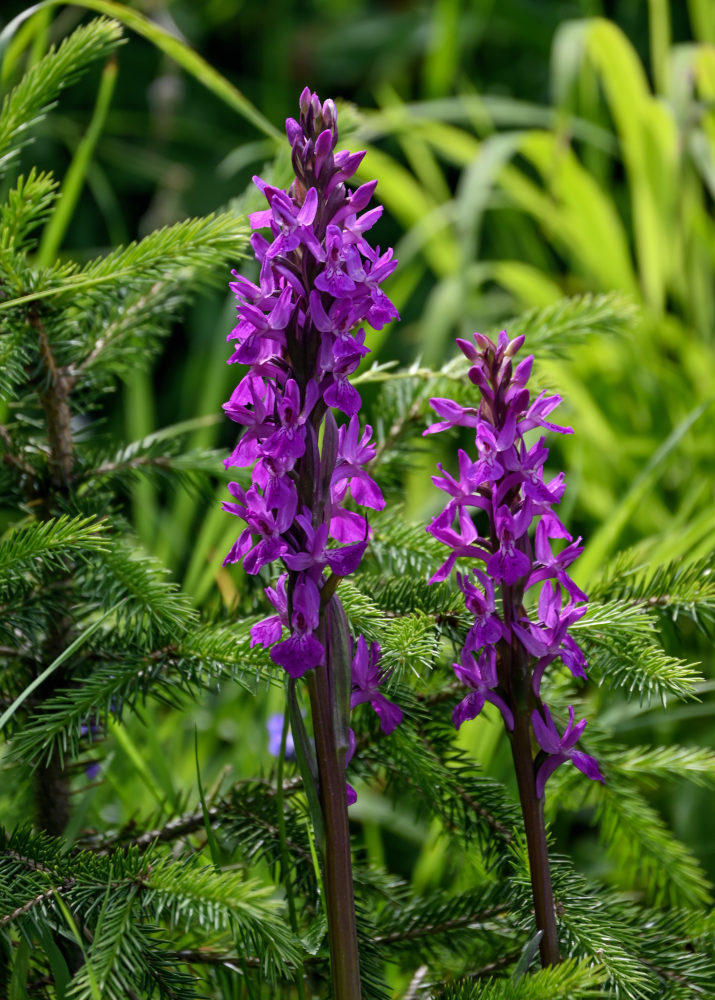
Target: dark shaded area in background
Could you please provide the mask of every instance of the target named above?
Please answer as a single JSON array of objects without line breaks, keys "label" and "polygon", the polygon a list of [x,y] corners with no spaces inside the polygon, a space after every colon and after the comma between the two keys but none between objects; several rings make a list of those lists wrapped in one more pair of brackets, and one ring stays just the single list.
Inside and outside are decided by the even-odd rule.
[{"label": "dark shaded area in background", "polygon": [[[273,0],[263,3],[218,0],[206,3],[137,3],[129,5],[182,36],[279,126],[295,109],[296,96],[306,84],[322,95],[344,98],[369,109],[393,91],[404,101],[426,99],[452,93],[501,94],[545,105],[549,100],[549,56],[555,29],[568,19],[602,15],[613,19],[627,35],[648,66],[648,5],[637,0],[507,0],[433,4],[310,1],[299,12]],[[210,211],[244,189],[257,165],[247,166],[229,178],[217,176],[216,167],[236,146],[259,138],[254,130],[159,54],[149,43],[132,35],[132,43],[121,50],[119,79],[107,128],[98,151],[110,185],[121,203],[110,212],[111,235],[87,196],[86,210],[77,214],[66,246],[81,247],[134,236],[168,220]],[[76,138],[97,88],[90,77],[63,98],[60,134],[40,152],[60,175],[67,160],[60,147]],[[442,7],[453,8],[458,18],[457,49],[450,48],[435,69],[431,54],[441,45],[437,22],[443,19]],[[673,42],[692,38],[685,4],[671,4]],[[73,23],[91,16],[77,8],[58,8],[54,31],[61,37]],[[3,24],[27,5],[3,4]]]}]

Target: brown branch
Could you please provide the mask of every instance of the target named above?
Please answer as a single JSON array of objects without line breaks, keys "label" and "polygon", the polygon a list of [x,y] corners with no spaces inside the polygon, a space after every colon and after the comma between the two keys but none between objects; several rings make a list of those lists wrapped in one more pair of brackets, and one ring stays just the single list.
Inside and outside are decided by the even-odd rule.
[{"label": "brown branch", "polygon": [[[411,940],[434,933],[445,932],[467,926],[498,916],[505,915],[508,911],[504,908],[495,907],[482,913],[445,922],[441,924],[412,928],[407,931],[373,937],[372,942],[377,945],[388,945],[405,940]],[[259,958],[252,956],[239,958],[235,953],[221,952],[206,948],[184,949],[172,954],[175,958],[187,964],[222,965],[234,968],[240,964],[250,968],[259,968],[261,963]],[[507,966],[518,959],[522,952],[516,951],[507,954],[471,974],[469,978],[477,978]],[[307,955],[304,959],[305,966],[319,960],[316,956]]]},{"label": "brown branch", "polygon": [[23,915],[27,913],[35,906],[42,903],[56,895],[57,893],[66,891],[74,886],[77,881],[73,878],[68,878],[60,885],[51,887],[28,901],[10,913],[0,917],[0,926],[4,926]]},{"label": "brown branch", "polygon": [[462,928],[481,924],[496,917],[505,916],[508,912],[507,907],[493,907],[479,913],[451,919],[437,924],[428,924],[386,934],[377,936],[372,939],[374,944],[391,944],[402,941],[408,941],[435,934],[443,933]]},{"label": "brown branch", "polygon": [[[29,320],[39,339],[40,355],[46,371],[45,385],[40,394],[46,420],[49,449],[49,467],[52,485],[41,499],[43,517],[46,521],[54,516],[56,495],[67,496],[70,489],[75,459],[69,400],[69,388],[66,370],[57,365],[45,328],[38,311],[34,309],[30,313]],[[58,837],[63,833],[69,820],[69,782],[61,755],[56,750],[42,767],[37,768],[35,780],[35,795],[38,826],[49,833]],[[51,617],[42,657],[45,663],[52,663],[70,644],[72,632],[72,620],[68,614],[60,614]],[[67,686],[69,675],[63,666],[38,689],[35,699],[40,702],[51,697],[60,688]],[[61,584],[71,588],[72,571],[70,566]]]},{"label": "brown branch", "polygon": [[[500,834],[504,841],[508,843],[513,839],[513,834],[511,829],[500,821],[474,798],[462,785],[457,783],[454,787],[455,791],[466,805],[476,814],[485,820],[490,827],[496,832]],[[440,758],[424,735],[420,733],[420,738],[423,744],[429,751],[433,757]]]},{"label": "brown branch", "polygon": [[[162,826],[142,833],[136,836],[131,836],[127,828],[101,838],[85,837],[78,842],[83,849],[87,849],[101,855],[109,854],[114,847],[134,846],[140,848],[149,848],[152,844],[170,842],[205,828],[203,810],[196,810],[170,820]],[[225,798],[215,805],[207,808],[208,815],[211,826],[218,825],[231,806],[231,798]],[[302,778],[296,777],[283,782],[284,795],[294,794],[302,788]],[[266,784],[265,792],[270,797],[276,794],[275,789]],[[269,830],[277,835],[277,829],[262,820],[261,821]],[[303,853],[299,845],[290,844],[298,852]],[[245,813],[255,818],[253,813]],[[312,861],[307,853],[305,857]],[[241,788],[240,783],[235,789]]]},{"label": "brown branch", "polygon": [[10,434],[6,426],[0,424],[0,438],[8,450],[3,453],[3,462],[14,466],[29,478],[34,481],[36,478],[36,473],[33,467],[24,461],[17,455],[13,454],[13,442]]},{"label": "brown branch", "polygon": [[74,463],[74,448],[71,425],[71,413],[69,405],[69,384],[66,369],[57,366],[44,326],[38,314],[33,311],[29,320],[39,336],[40,354],[48,374],[48,384],[41,395],[42,404],[45,412],[50,450],[50,466],[55,486],[66,489],[71,480]]},{"label": "brown branch", "polygon": [[640,954],[639,960],[655,973],[665,980],[669,980],[684,985],[697,992],[699,991],[698,985],[690,980],[687,976],[670,969],[665,969]]},{"label": "brown branch", "polygon": [[140,313],[156,296],[166,282],[156,281],[146,293],[140,297],[122,313],[122,317],[106,327],[103,335],[97,339],[94,346],[88,355],[67,376],[67,388],[70,392],[76,385],[84,370],[89,367],[112,341],[113,336],[119,331],[120,336],[124,328],[132,329],[131,319],[136,315]]},{"label": "brown branch", "polygon": [[[3,657],[35,661],[36,657],[34,653],[29,650],[25,650],[18,648],[8,646],[0,645],[0,656]],[[2,608],[0,608],[0,614],[2,614]]]},{"label": "brown branch", "polygon": [[32,858],[22,855],[18,852],[12,849],[7,849],[2,852],[7,856],[17,861],[34,871],[40,871],[47,874],[55,874],[51,869]]}]

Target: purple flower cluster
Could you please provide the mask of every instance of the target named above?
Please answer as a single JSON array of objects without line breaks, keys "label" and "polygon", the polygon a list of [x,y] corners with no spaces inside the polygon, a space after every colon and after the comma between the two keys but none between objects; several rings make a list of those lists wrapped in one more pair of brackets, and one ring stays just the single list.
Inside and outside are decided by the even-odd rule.
[{"label": "purple flower cluster", "polygon": [[[270,207],[249,217],[254,230],[270,229],[271,241],[257,231],[250,239],[261,269],[258,286],[239,275],[231,286],[238,300],[238,323],[227,339],[238,342],[230,360],[250,367],[223,409],[244,430],[226,466],[252,466],[252,485],[245,491],[237,482],[228,485],[234,499],[223,506],[246,523],[224,563],[240,561],[250,575],[280,559],[285,570],[265,592],[276,613],[253,626],[250,642],[271,648],[271,658],[295,680],[312,668],[326,666],[335,733],[342,729],[345,765],[355,753],[355,737],[346,717],[356,705],[368,701],[378,714],[385,733],[393,731],[403,713],[378,690],[384,676],[378,665],[380,648],[359,637],[350,656],[332,662],[332,646],[345,649],[344,613],[325,613],[336,604],[335,580],[356,571],[370,536],[367,518],[344,505],[349,496],[358,505],[378,510],[384,507],[383,495],[365,467],[376,456],[369,426],[361,430],[357,415],[362,400],[348,379],[367,352],[363,322],[378,329],[398,315],[379,285],[395,268],[391,249],[382,255],[363,236],[381,215],[381,207],[366,212],[376,181],[349,192],[344,183],[355,174],[364,153],[333,152],[338,139],[333,101],[322,103],[306,89],[300,99],[300,121],[286,121],[296,179],[287,193],[254,178]],[[280,730],[271,720],[271,747],[280,746]],[[338,427],[330,408],[341,411],[347,419]],[[355,791],[347,784],[347,803],[355,801]]]},{"label": "purple flower cluster", "polygon": [[[364,235],[382,214],[380,206],[364,212],[377,183],[371,181],[351,191],[345,187],[365,153],[334,152],[338,137],[335,106],[329,99],[323,103],[306,88],[300,97],[300,120],[286,120],[296,180],[287,192],[254,178],[269,207],[250,216],[252,228],[270,233],[255,232],[250,241],[261,269],[258,285],[237,274],[231,286],[238,301],[238,322],[227,339],[237,342],[231,361],[250,366],[224,408],[229,417],[245,429],[225,466],[252,466],[252,485],[245,491],[237,482],[228,485],[234,499],[223,506],[247,524],[226,557],[225,563],[240,561],[250,575],[279,559],[287,570],[266,593],[277,614],[253,627],[251,642],[271,646],[271,658],[295,679],[324,661],[324,646],[317,636],[327,572],[341,578],[358,567],[369,538],[368,519],[343,505],[349,495],[359,505],[377,510],[384,508],[383,495],[364,467],[376,455],[369,426],[361,432],[357,415],[362,400],[348,379],[367,352],[363,322],[379,329],[398,315],[379,285],[397,265],[391,252],[371,248]],[[340,410],[348,420],[338,429],[330,408]],[[291,634],[280,642],[284,626]]]},{"label": "purple flower cluster", "polygon": [[[591,779],[603,780],[595,759],[573,748],[586,725],[585,719],[575,725],[573,707],[566,732],[560,736],[547,706],[540,699],[540,686],[545,669],[558,658],[576,677],[585,677],[586,657],[567,630],[585,614],[587,597],[566,571],[581,551],[553,509],[563,496],[565,485],[563,472],[545,483],[544,466],[549,452],[542,436],[527,445],[525,434],[542,427],[562,434],[572,431],[546,420],[560,402],[560,396],[541,394],[532,400],[527,386],[534,356],[529,356],[513,367],[512,360],[523,344],[523,335],[510,342],[504,331],[496,344],[482,334],[474,334],[474,342],[456,341],[471,364],[469,379],[482,392],[479,408],[461,406],[449,399],[435,398],[430,401],[440,420],[423,433],[430,434],[458,426],[474,430],[476,458],[459,449],[457,479],[438,465],[441,474],[432,481],[450,497],[445,508],[426,529],[452,551],[429,582],[445,581],[460,556],[479,560],[484,566],[455,574],[467,608],[474,617],[459,663],[452,665],[459,680],[472,690],[454,709],[453,720],[457,726],[479,714],[487,700],[498,707],[508,730],[513,731],[515,713],[528,705],[533,733],[541,752],[537,758],[536,789],[541,798],[547,777],[564,761],[570,760]],[[552,541],[565,539],[568,544],[555,554]],[[514,670],[515,659],[525,665],[527,684],[523,684],[524,670]],[[523,603],[526,593],[534,610],[528,614]],[[537,601],[532,600],[534,587],[540,587]],[[501,591],[501,607],[497,601],[496,587]]]}]

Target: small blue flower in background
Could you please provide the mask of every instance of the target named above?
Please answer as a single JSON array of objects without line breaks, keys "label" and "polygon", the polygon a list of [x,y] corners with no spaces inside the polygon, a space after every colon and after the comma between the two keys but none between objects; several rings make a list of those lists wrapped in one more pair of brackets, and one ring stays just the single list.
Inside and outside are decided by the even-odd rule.
[{"label": "small blue flower in background", "polygon": [[[274,757],[278,757],[280,754],[284,717],[283,713],[274,713],[269,716],[266,723],[266,727],[268,734],[268,749],[270,754]],[[285,752],[285,759],[294,761],[296,757],[294,741],[289,727],[287,734]]]}]

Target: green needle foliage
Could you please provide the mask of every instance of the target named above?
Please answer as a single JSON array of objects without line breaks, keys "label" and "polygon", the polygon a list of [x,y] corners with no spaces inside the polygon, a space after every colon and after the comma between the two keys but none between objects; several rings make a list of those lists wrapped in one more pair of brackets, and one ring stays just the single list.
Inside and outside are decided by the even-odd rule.
[{"label": "green needle foliage", "polygon": [[[711,293],[648,241],[666,241],[667,204],[644,148],[668,137],[667,111],[630,72],[631,98],[644,116],[638,133],[607,59],[635,60],[610,22],[588,21],[574,28],[572,56],[583,59],[582,78],[559,76],[561,112],[576,104],[570,147],[552,110],[500,100],[443,97],[453,66],[433,53],[425,67],[425,104],[407,106],[384,89],[382,111],[355,118],[372,141],[389,132],[393,151],[370,150],[383,198],[404,229],[395,284],[401,306],[426,281],[425,313],[411,324],[424,356],[400,368],[375,336],[376,362],[358,374],[378,444],[371,470],[388,499],[387,509],[371,518],[372,541],[360,571],[338,589],[352,629],[381,644],[387,695],[404,709],[405,721],[387,740],[367,706],[353,714],[358,750],[348,773],[359,794],[351,813],[364,998],[427,1000],[692,1000],[715,995],[715,921],[702,847],[668,819],[667,795],[715,785],[715,755],[674,725],[712,707],[706,676],[715,607],[711,514],[700,493],[667,507],[692,459],[702,471],[712,451],[685,434],[710,389],[711,371],[683,338],[666,342],[660,322],[672,302],[677,332],[708,315]],[[290,753],[278,765],[263,752],[266,714],[286,707],[280,679],[264,648],[250,645],[250,627],[265,614],[264,581],[220,568],[236,527],[207,504],[224,484],[211,421],[179,412],[171,426],[120,439],[110,407],[118,389],[151,368],[186,307],[210,284],[224,284],[246,241],[247,223],[230,209],[174,223],[121,246],[44,260],[40,246],[62,245],[61,183],[30,159],[31,146],[67,87],[120,52],[121,26],[104,18],[82,25],[14,77],[21,60],[15,48],[0,120],[0,454],[0,716],[6,717],[0,775],[0,996],[20,1000],[190,1000],[303,1000],[329,997],[329,956],[320,872],[306,791]],[[583,743],[605,772],[604,786],[565,766],[550,779],[546,800],[562,964],[538,971],[533,905],[522,823],[501,722],[490,709],[456,734],[450,715],[461,695],[450,668],[470,626],[460,591],[450,583],[426,584],[445,551],[424,529],[435,458],[453,473],[458,436],[436,456],[422,435],[431,395],[475,402],[462,361],[442,359],[441,347],[476,315],[526,334],[541,388],[563,385],[583,456],[562,448],[580,489],[566,519],[607,525],[621,488],[646,470],[627,502],[640,528],[619,554],[620,528],[592,549],[588,614],[574,627],[590,661],[589,686],[576,689],[566,668],[544,681],[559,726],[570,703],[590,719]],[[653,411],[652,386],[640,381],[611,421],[603,386],[609,362],[632,368],[652,340],[688,363],[666,385],[668,421],[657,418],[657,441],[645,440],[639,405]],[[597,108],[590,72],[603,83],[637,207],[626,225],[598,182],[619,147]],[[158,539],[138,540],[136,498],[168,496],[201,507],[198,531],[174,505]],[[683,171],[691,199],[700,199],[707,158],[696,138]],[[436,4],[435,29],[457,46],[459,4]],[[168,540],[182,551],[171,564],[188,567],[185,593],[156,553]],[[712,249],[708,238],[677,251],[702,274]],[[101,138],[93,133],[71,183],[84,184]],[[514,247],[532,247],[539,226],[548,245],[530,265],[515,258]],[[215,73],[210,86],[240,112],[240,93]],[[511,199],[507,224],[497,239],[490,220]],[[177,41],[185,69],[206,69]],[[453,198],[445,167],[464,171]],[[701,70],[697,83],[706,99],[709,77]],[[661,453],[670,477],[661,493]],[[283,177],[281,157],[265,175]],[[194,396],[212,404],[212,385]]]}]

